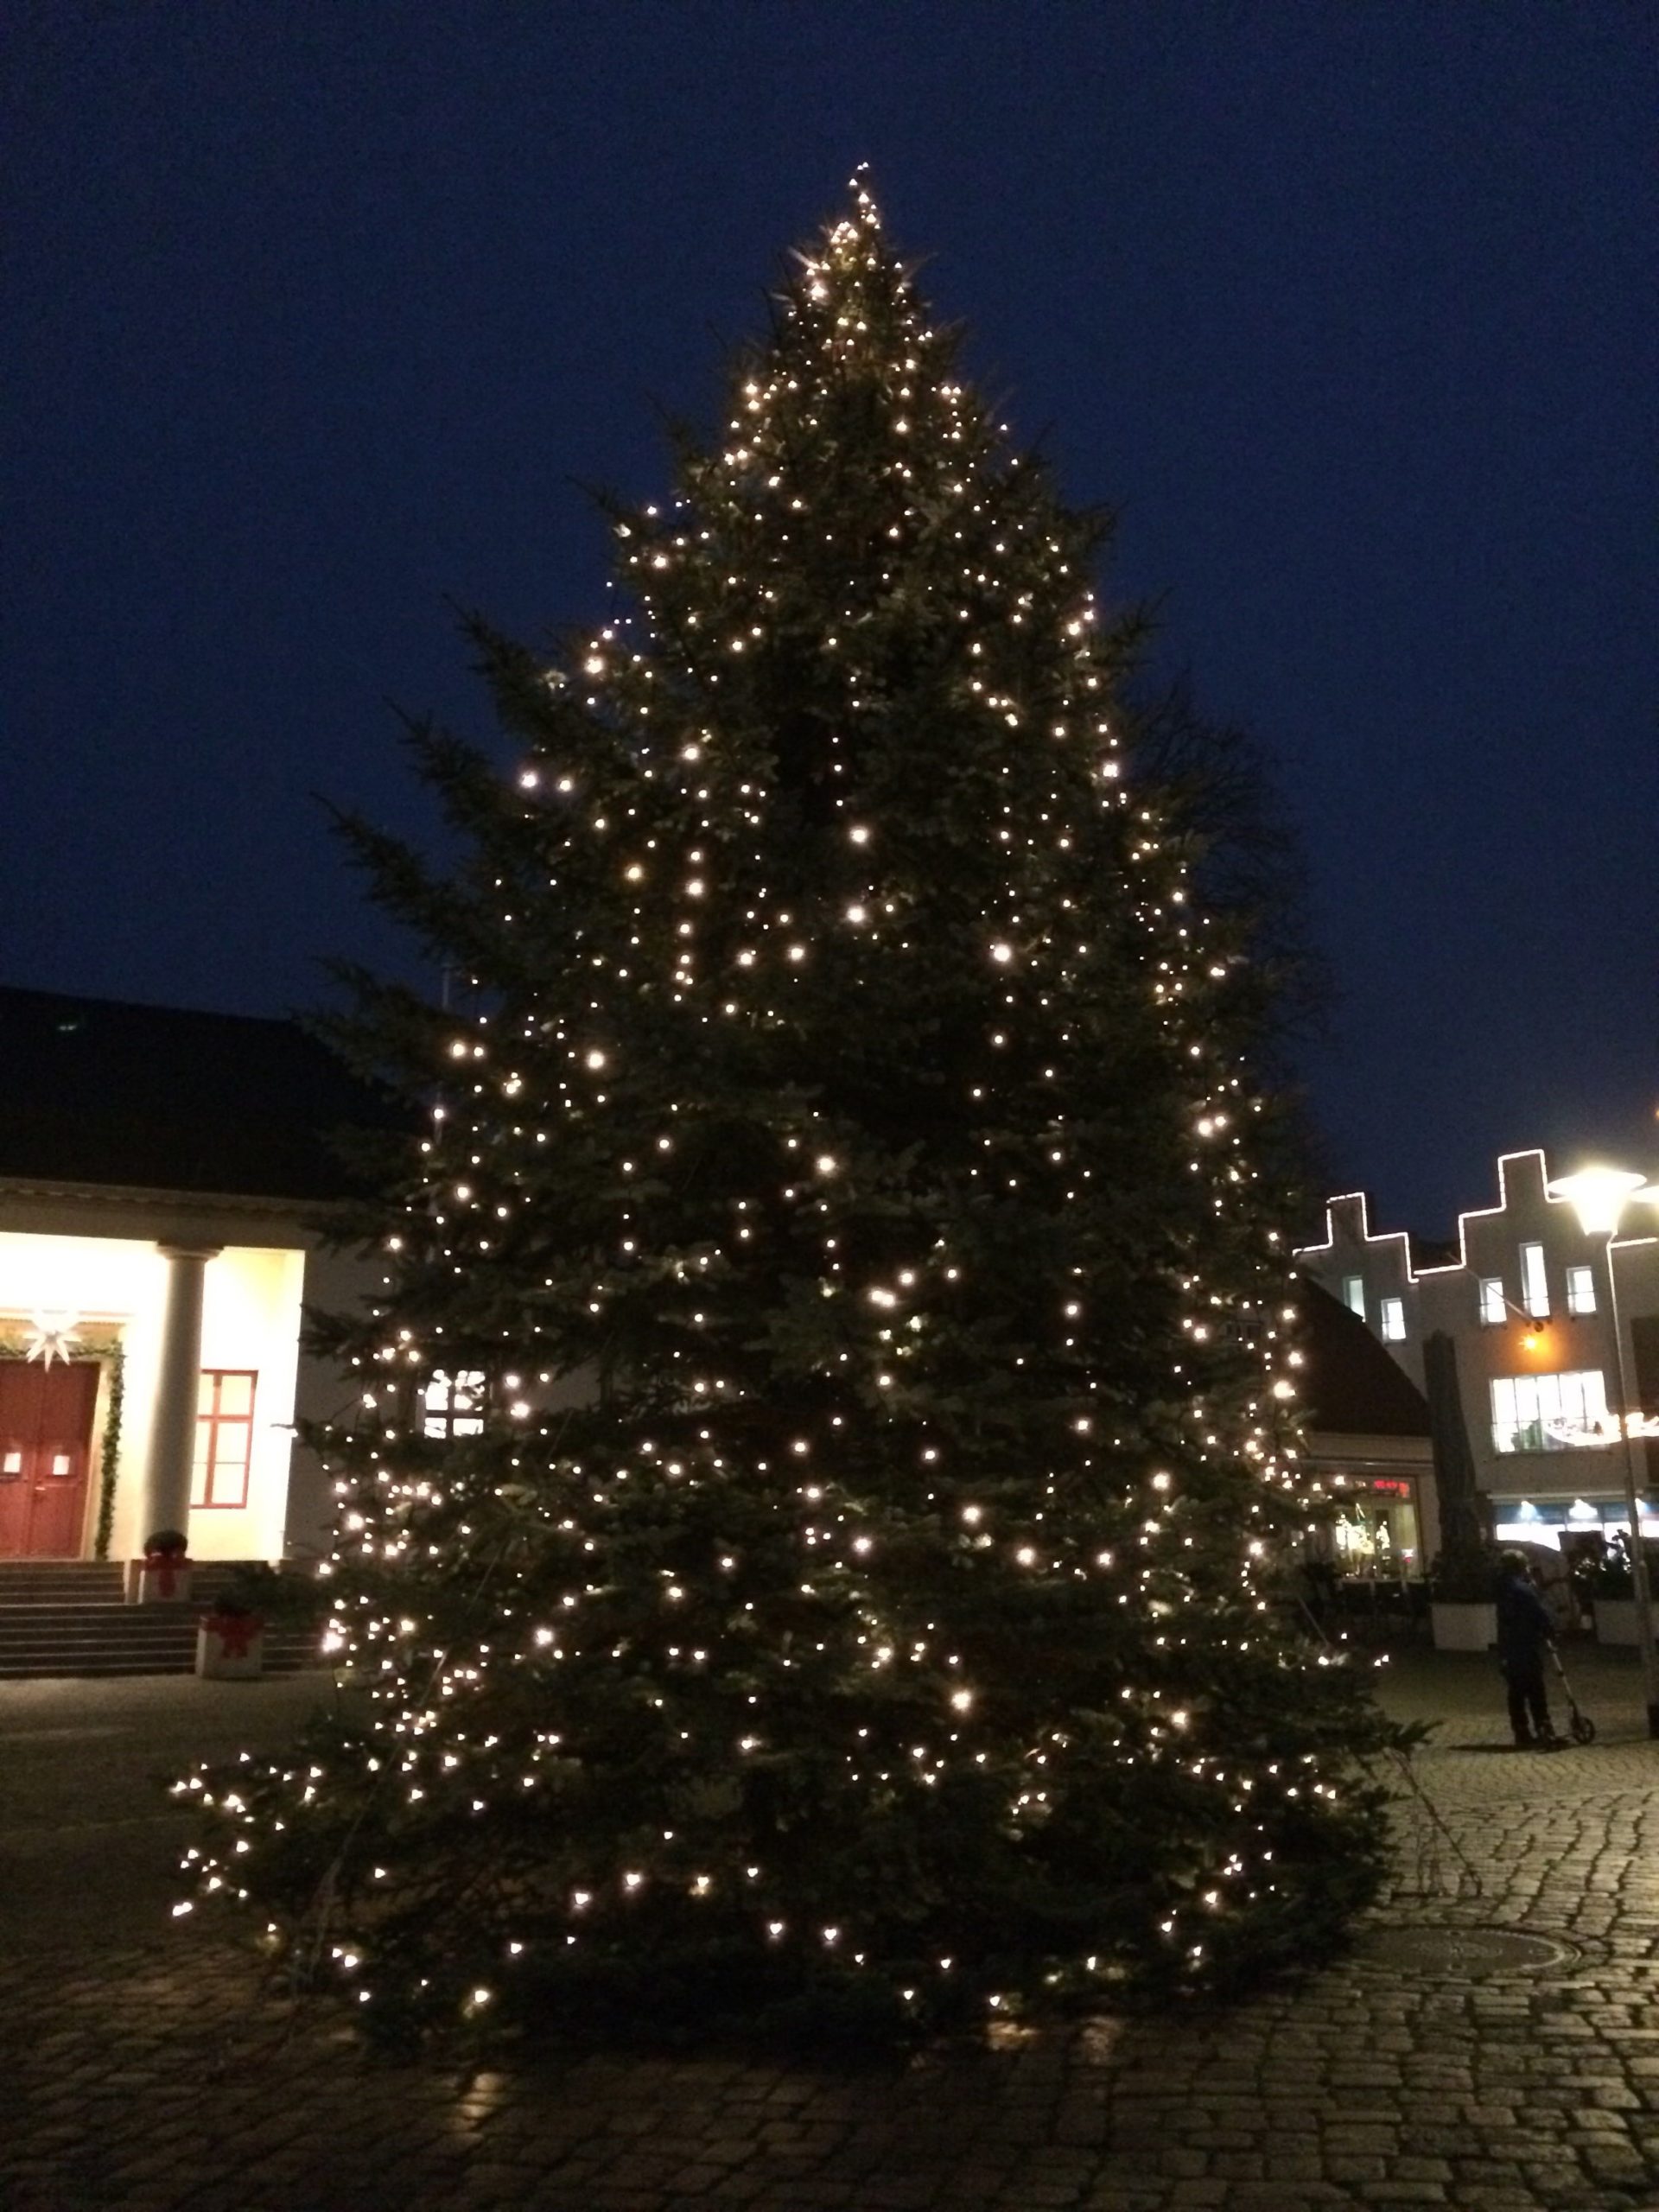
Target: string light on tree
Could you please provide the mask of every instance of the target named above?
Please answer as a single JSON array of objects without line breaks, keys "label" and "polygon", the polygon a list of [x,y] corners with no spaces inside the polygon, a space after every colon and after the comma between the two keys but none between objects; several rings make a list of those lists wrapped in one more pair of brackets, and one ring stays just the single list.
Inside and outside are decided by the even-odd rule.
[{"label": "string light on tree", "polygon": [[318,1439],[337,1478],[331,1643],[371,1687],[366,1719],[322,1720],[293,1757],[194,1777],[209,1815],[193,1894],[234,1897],[384,2032],[566,2007],[764,2023],[775,2007],[898,2034],[1148,1980],[1213,1986],[1331,1938],[1378,1881],[1382,1813],[1355,1762],[1387,1739],[1351,1672],[1300,1651],[1268,1604],[1274,1534],[1300,1522],[1279,1116],[1260,1078],[1273,995],[1243,914],[1212,896],[1189,794],[1154,775],[1128,685],[1138,625],[1101,618],[1090,586],[1103,525],[1067,512],[959,377],[954,334],[931,321],[860,178],[847,212],[798,257],[766,338],[735,362],[722,442],[682,455],[671,499],[613,513],[618,611],[557,667],[474,623],[509,764],[426,727],[411,741],[463,855],[448,874],[359,822],[347,833],[379,899],[467,982],[459,1012],[364,976],[347,1044],[427,1116],[361,1224],[385,1261],[373,1311],[334,1322],[330,1341],[362,1381],[358,1415]]}]

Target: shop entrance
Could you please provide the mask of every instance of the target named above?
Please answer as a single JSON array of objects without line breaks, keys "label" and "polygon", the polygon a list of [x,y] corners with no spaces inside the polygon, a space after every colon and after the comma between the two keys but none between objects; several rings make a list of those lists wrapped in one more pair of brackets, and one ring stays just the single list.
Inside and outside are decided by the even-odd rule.
[{"label": "shop entrance", "polygon": [[1351,1577],[1404,1582],[1422,1573],[1416,1516],[1408,1492],[1403,1496],[1378,1484],[1369,1495],[1346,1500],[1335,1524],[1334,1534],[1338,1561],[1344,1573]]},{"label": "shop entrance", "polygon": [[82,1550],[92,1435],[100,1370],[97,1361],[55,1362],[52,1364],[0,1358],[0,1557],[79,1558]]}]

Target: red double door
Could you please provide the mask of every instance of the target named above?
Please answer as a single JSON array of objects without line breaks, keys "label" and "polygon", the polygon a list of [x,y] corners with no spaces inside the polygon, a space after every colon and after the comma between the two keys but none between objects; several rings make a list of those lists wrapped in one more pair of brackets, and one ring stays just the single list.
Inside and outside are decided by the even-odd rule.
[{"label": "red double door", "polygon": [[97,1362],[54,1362],[52,1365],[0,1358],[0,1557],[78,1558],[82,1553],[92,1434],[99,1373]]}]

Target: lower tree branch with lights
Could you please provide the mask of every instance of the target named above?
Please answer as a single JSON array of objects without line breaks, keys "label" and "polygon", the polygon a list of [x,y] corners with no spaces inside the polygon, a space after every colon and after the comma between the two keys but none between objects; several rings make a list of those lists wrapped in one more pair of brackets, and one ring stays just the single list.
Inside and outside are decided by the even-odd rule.
[{"label": "lower tree branch with lights", "polygon": [[612,514],[623,612],[557,664],[473,626],[514,769],[426,727],[410,739],[464,855],[443,873],[355,820],[345,829],[379,897],[467,986],[461,1014],[361,974],[345,1046],[430,1116],[427,1135],[386,1161],[385,1203],[359,1225],[385,1254],[374,1311],[327,1324],[327,1344],[363,1377],[359,1418],[319,1440],[338,1478],[332,1639],[371,1688],[363,1719],[321,1720],[292,1757],[194,1777],[207,1808],[195,1893],[243,1904],[309,1980],[346,1994],[385,2032],[512,2013],[601,2024],[806,2024],[887,2036],[1135,1988],[1223,1987],[1330,1947],[1379,1881],[1383,1812],[1364,1762],[1393,1739],[1351,1669],[1300,1643],[1270,1601],[1275,1544],[1306,1517],[1295,1473],[1285,1117],[1264,1090],[1275,1001],[1248,915],[1205,899],[1205,848],[1179,793],[1140,775],[1126,683],[1136,628],[1098,622],[1089,582],[1104,526],[1069,512],[977,404],[857,185],[849,213],[800,257],[766,339],[736,362],[722,447],[683,452],[671,503]]}]

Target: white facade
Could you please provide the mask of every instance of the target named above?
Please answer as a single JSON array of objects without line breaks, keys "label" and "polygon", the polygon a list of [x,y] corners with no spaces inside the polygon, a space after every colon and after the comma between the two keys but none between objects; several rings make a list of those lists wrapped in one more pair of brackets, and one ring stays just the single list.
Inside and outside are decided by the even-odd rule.
[{"label": "white facade", "polygon": [[355,1262],[320,1250],[314,1208],[305,1204],[7,1180],[0,1181],[0,1557],[131,1559],[158,1527],[182,1529],[197,1560],[275,1560],[326,1548],[327,1487],[311,1454],[296,1442],[296,1414],[327,1418],[346,1402],[348,1389],[327,1365],[301,1354],[302,1306],[346,1303],[360,1294],[364,1272]]},{"label": "white facade", "polygon": [[[1462,1213],[1453,1254],[1425,1258],[1405,1233],[1374,1229],[1365,1194],[1351,1192],[1328,1201],[1325,1239],[1298,1252],[1302,1268],[1362,1318],[1419,1387],[1424,1386],[1424,1339],[1441,1331],[1455,1342],[1464,1415],[1481,1491],[1489,1499],[1497,1536],[1557,1545],[1576,1530],[1590,1535],[1625,1526],[1623,1413],[1659,1414],[1659,1208],[1632,1205],[1611,1248],[1603,1236],[1586,1234],[1570,1203],[1549,1196],[1544,1154],[1528,1150],[1499,1158],[1497,1205]],[[1639,1434],[1632,1445],[1647,1532],[1659,1538],[1659,1440]],[[1608,1265],[1619,1318],[1616,1351]],[[1627,1402],[1620,1404],[1620,1351]]]}]

